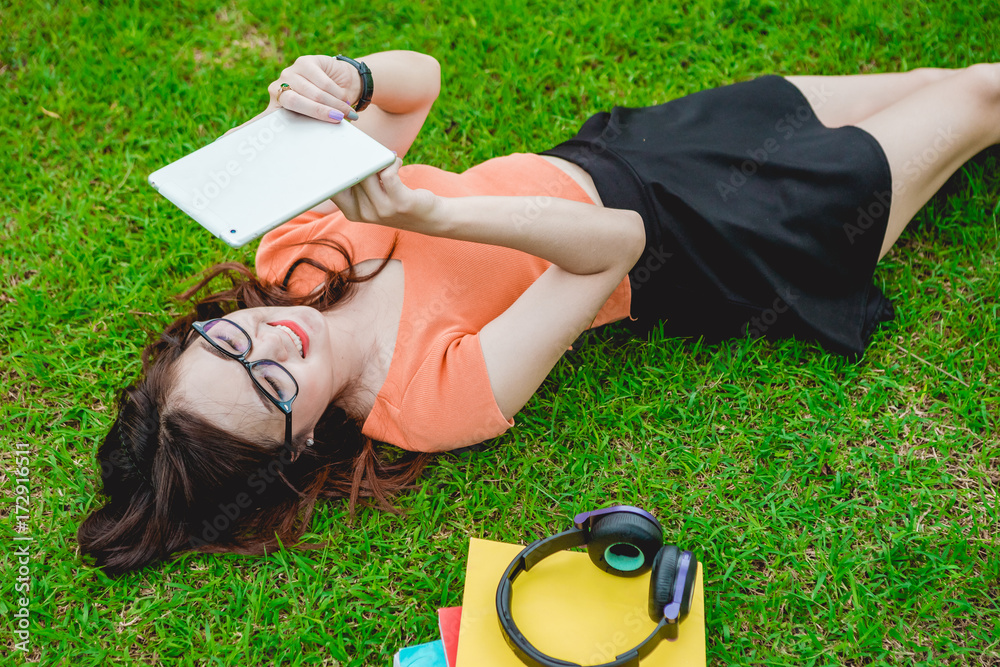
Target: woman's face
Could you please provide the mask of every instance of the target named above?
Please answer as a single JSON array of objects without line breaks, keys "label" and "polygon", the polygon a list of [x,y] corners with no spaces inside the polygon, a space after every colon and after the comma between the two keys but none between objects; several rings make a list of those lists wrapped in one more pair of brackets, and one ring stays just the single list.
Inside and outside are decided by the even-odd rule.
[{"label": "woman's face", "polygon": [[[298,383],[298,392],[291,406],[293,441],[309,436],[320,417],[344,385],[346,378],[337,378],[334,370],[337,364],[327,321],[317,309],[303,306],[299,307],[245,309],[227,315],[226,319],[239,325],[249,334],[252,346],[245,361],[272,360],[285,368]],[[219,352],[197,333],[192,332],[187,348],[177,363],[178,377],[170,402],[177,401],[224,430],[250,440],[261,438],[284,442],[285,414],[257,388],[243,365]]]}]

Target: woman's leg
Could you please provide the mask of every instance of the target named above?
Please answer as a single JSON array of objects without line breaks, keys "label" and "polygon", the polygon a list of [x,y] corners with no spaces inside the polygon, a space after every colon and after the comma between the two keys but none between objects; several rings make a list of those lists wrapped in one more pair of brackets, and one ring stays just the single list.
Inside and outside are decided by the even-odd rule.
[{"label": "woman's leg", "polygon": [[810,103],[819,121],[828,127],[834,128],[846,125],[854,125],[905,97],[929,85],[950,77],[964,70],[929,68],[919,68],[907,72],[834,76],[788,76],[784,78],[800,89]]},{"label": "woman's leg", "polygon": [[1000,63],[975,65],[913,92],[878,112],[854,124],[872,135],[882,147],[888,159],[892,180],[891,206],[887,229],[880,253],[880,259],[887,253],[911,219],[959,167],[983,149],[1000,142]]}]

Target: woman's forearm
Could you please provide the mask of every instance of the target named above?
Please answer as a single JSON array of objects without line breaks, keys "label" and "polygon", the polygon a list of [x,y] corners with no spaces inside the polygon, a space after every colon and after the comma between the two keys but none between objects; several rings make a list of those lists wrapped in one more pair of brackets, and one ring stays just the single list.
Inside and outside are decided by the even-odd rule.
[{"label": "woman's forearm", "polygon": [[[357,58],[371,69],[374,88],[372,102],[385,112],[396,114],[404,114],[429,105],[438,96],[440,89],[440,67],[436,59],[428,55],[410,51],[385,51]],[[361,85],[359,76],[357,87],[351,90],[352,99],[348,100],[351,104],[356,103],[361,94]]]},{"label": "woman's forearm", "polygon": [[438,198],[435,212],[426,226],[418,231],[426,234],[507,247],[523,251],[546,260],[571,273],[586,275],[612,270],[631,269],[644,250],[645,234],[641,217],[634,211],[610,209],[553,197],[511,197],[483,196],[479,197]]},{"label": "woman's forearm", "polygon": [[613,271],[624,275],[639,259],[645,247],[645,232],[642,217],[635,211],[608,208],[554,197],[540,196],[497,196],[441,197],[424,188],[410,189],[398,178],[402,161],[398,159],[394,164],[331,198],[349,220],[385,226],[434,236],[507,247],[537,256],[572,274],[589,275]]}]

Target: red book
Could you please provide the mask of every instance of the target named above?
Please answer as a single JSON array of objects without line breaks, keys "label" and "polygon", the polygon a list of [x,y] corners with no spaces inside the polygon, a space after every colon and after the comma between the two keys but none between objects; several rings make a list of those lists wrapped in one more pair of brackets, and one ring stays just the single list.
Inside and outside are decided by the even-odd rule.
[{"label": "red book", "polygon": [[462,607],[458,607],[442,608],[438,609],[439,623],[441,638],[444,644],[448,667],[455,667],[457,659],[458,642]]}]

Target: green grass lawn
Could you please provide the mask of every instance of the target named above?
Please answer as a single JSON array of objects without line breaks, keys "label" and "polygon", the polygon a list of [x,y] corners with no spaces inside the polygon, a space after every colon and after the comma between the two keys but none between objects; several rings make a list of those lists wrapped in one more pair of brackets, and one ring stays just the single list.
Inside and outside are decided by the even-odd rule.
[{"label": "green grass lawn", "polygon": [[[11,664],[388,665],[399,646],[436,638],[436,607],[460,605],[469,537],[524,542],[563,529],[577,511],[614,502],[642,505],[661,517],[670,540],[694,548],[704,563],[709,665],[1000,665],[1000,448],[998,211],[1000,172],[995,155],[974,160],[921,213],[875,277],[896,306],[897,320],[879,330],[864,360],[853,365],[809,343],[738,340],[714,346],[673,339],[623,340],[614,330],[598,331],[561,363],[503,438],[435,459],[418,490],[398,497],[402,517],[364,508],[351,521],[344,501],[321,505],[307,537],[332,543],[328,551],[283,552],[264,559],[193,555],[112,581],[82,561],[74,537],[80,521],[101,502],[93,453],[112,421],[113,397],[137,375],[144,337],[179,309],[169,298],[215,261],[252,261],[256,244],[232,251],[147,186],[148,173],[204,144],[263,109],[266,85],[299,54],[413,49],[435,55],[443,66],[442,94],[407,160],[459,171],[496,154],[542,150],[570,135],[584,118],[615,104],[644,105],[762,74],[853,74],[1000,60],[1000,9],[994,0],[939,0],[923,3],[715,0],[602,3],[563,1],[283,3],[267,0],[250,3],[4,3],[0,8],[0,133],[3,147],[0,195],[0,357],[6,568],[0,605],[6,624],[0,650]],[[17,603],[13,505],[16,443],[30,444],[31,644],[27,655],[13,649]]]}]

